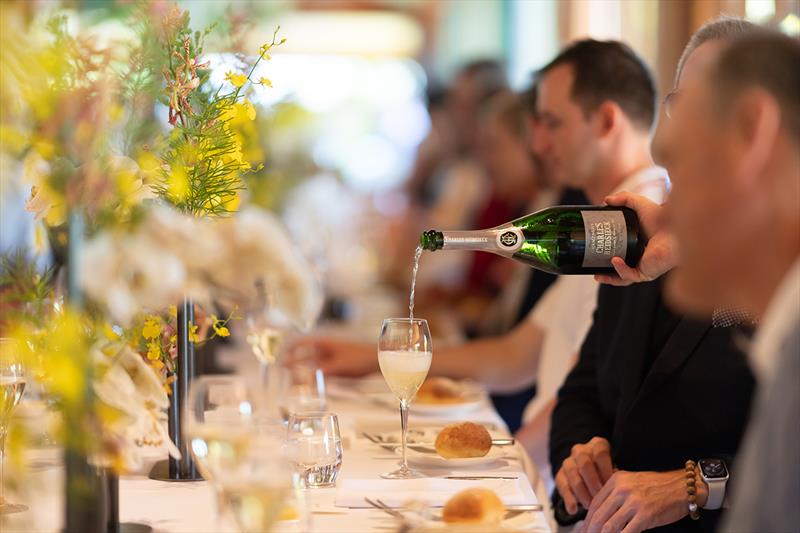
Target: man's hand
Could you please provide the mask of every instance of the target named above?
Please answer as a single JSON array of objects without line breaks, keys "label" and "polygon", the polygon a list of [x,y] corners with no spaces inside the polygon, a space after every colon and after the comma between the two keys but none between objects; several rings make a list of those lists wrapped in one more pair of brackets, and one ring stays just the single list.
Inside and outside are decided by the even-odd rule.
[{"label": "man's hand", "polygon": [[679,262],[677,241],[671,233],[662,228],[663,207],[642,196],[625,192],[610,196],[605,199],[607,205],[628,207],[636,211],[643,232],[650,238],[639,263],[634,267],[629,267],[621,257],[612,257],[612,263],[618,275],[599,274],[594,277],[598,282],[619,286],[625,286],[635,283],[654,280],[673,268]]},{"label": "man's hand", "polygon": [[360,343],[332,337],[305,337],[296,341],[288,347],[286,364],[290,366],[296,362],[305,362],[311,357],[316,359],[316,363],[326,375],[337,376],[359,377],[378,370],[377,352],[373,344]]},{"label": "man's hand", "polygon": [[594,437],[589,442],[573,446],[569,457],[564,460],[555,478],[556,486],[564,501],[565,507],[568,513],[577,514],[579,504],[588,510],[593,499],[601,490],[613,473],[609,442],[605,439],[600,437]]},{"label": "man's hand", "polygon": [[[592,501],[582,527],[582,533],[600,533],[613,532],[634,533],[676,522],[688,514],[687,493],[684,469],[667,472],[638,472],[616,471]],[[701,481],[697,486],[697,500],[699,506],[704,504],[707,499],[707,488]]]}]

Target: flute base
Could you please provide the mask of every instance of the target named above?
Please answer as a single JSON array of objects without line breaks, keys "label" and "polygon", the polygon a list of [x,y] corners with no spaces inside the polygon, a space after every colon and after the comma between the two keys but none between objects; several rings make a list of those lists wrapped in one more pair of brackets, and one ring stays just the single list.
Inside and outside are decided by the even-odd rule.
[{"label": "flute base", "polygon": [[198,474],[194,476],[171,477],[170,475],[169,460],[163,460],[155,463],[148,475],[150,479],[161,481],[176,482],[184,482],[203,481],[203,478]]},{"label": "flute base", "polygon": [[383,479],[417,479],[419,478],[430,477],[425,474],[417,470],[411,469],[404,465],[402,465],[400,469],[387,473],[382,474],[379,476]]},{"label": "flute base", "polygon": [[152,527],[146,524],[140,523],[124,523],[119,523],[119,533],[150,533],[154,530]]}]

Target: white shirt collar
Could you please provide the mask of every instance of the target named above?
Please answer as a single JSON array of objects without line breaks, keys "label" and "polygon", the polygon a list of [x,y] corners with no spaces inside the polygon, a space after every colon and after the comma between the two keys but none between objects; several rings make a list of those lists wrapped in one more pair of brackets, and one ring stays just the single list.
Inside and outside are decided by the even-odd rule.
[{"label": "white shirt collar", "polygon": [[800,259],[797,259],[782,280],[772,297],[755,334],[749,355],[752,369],[761,383],[769,382],[773,379],[777,362],[777,357],[781,352],[781,343],[788,333],[800,323]]},{"label": "white shirt collar", "polygon": [[630,175],[620,184],[613,190],[611,194],[627,191],[647,197],[651,200],[659,204],[664,202],[671,188],[671,185],[667,171],[663,167],[655,166],[651,166],[642,169]]}]

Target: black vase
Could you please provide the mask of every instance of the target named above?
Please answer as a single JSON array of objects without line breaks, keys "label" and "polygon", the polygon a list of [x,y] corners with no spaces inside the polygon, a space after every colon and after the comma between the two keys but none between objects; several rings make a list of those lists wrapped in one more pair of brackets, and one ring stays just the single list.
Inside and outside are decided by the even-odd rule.
[{"label": "black vase", "polygon": [[89,463],[88,458],[80,452],[67,448],[64,455],[65,471],[65,516],[64,533],[104,533],[107,527],[108,519],[108,511],[107,484],[104,470],[97,468]]},{"label": "black vase", "polygon": [[167,460],[156,463],[150,473],[150,478],[165,481],[197,481],[202,479],[198,472],[189,447],[189,441],[184,436],[185,423],[183,419],[185,406],[188,401],[189,386],[195,375],[195,347],[189,336],[190,327],[194,322],[194,305],[191,299],[186,298],[178,309],[177,324],[177,354],[175,378],[171,384],[171,395],[168,413],[168,429],[169,435],[181,454],[181,459],[171,457]]}]

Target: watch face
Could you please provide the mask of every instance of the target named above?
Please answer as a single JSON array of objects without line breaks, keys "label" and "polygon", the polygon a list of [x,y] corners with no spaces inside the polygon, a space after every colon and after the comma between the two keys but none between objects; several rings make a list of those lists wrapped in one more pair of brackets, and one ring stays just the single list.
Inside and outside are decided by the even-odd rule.
[{"label": "watch face", "polygon": [[703,459],[698,462],[698,464],[704,476],[709,479],[722,479],[728,477],[728,472],[724,461],[717,459]]}]

